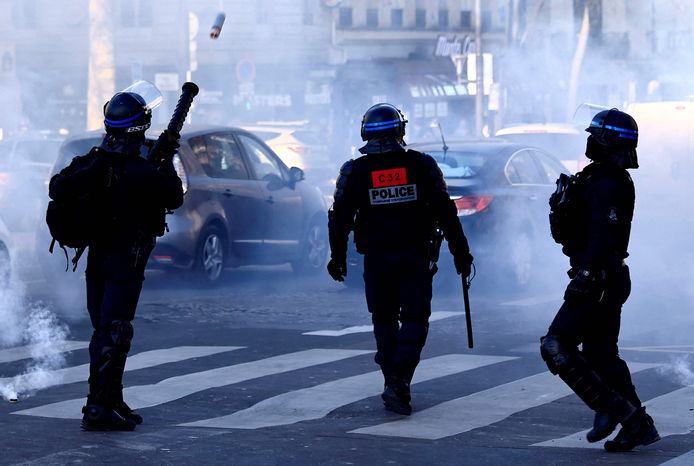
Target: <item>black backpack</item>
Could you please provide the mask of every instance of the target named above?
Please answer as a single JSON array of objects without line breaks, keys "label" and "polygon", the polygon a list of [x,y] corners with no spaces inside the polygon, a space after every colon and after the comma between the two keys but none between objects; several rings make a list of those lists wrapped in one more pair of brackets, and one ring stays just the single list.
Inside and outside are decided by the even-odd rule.
[{"label": "black backpack", "polygon": [[580,187],[586,177],[580,174],[572,175],[561,174],[556,181],[557,188],[551,195],[549,199],[549,219],[551,235],[554,241],[565,246],[573,242],[576,231],[576,225],[573,224],[576,220],[576,205],[578,194]]},{"label": "black backpack", "polygon": [[[74,249],[75,253],[71,261],[73,265],[73,272],[77,268],[77,263],[87,247],[108,228],[108,204],[107,197],[115,179],[112,168],[109,168],[108,173],[104,180],[104,188],[89,192],[77,193],[71,196],[49,201],[46,213],[46,220],[52,239],[49,250],[52,254],[56,242],[64,250],[67,259],[68,255],[66,247]],[[84,169],[91,159],[86,157],[76,157],[70,165],[75,169]],[[89,154],[93,153],[99,149],[94,148]]]}]

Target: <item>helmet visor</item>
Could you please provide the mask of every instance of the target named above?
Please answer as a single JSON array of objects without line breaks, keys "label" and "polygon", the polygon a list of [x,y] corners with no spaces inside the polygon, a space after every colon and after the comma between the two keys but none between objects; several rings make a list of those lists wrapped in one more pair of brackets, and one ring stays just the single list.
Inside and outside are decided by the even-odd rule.
[{"label": "helmet visor", "polygon": [[595,104],[583,103],[579,105],[574,113],[572,120],[573,124],[574,124],[587,130],[590,126],[594,118],[599,112],[611,109],[613,107],[609,107]]},{"label": "helmet visor", "polygon": [[151,111],[155,108],[160,105],[163,99],[162,94],[154,84],[148,81],[140,80],[125,88],[122,92],[127,93],[133,93],[139,95],[143,100],[147,109]]}]

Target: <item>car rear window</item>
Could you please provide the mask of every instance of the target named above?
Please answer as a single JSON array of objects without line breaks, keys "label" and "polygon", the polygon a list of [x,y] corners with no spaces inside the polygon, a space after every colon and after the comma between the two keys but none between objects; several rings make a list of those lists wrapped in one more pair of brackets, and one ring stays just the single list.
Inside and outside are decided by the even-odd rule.
[{"label": "car rear window", "polygon": [[445,178],[471,178],[477,176],[483,168],[487,159],[478,153],[473,152],[451,151],[444,152],[440,151],[437,152],[426,152],[436,160]]},{"label": "car rear window", "polygon": [[56,159],[61,142],[56,140],[50,140],[38,141],[19,141],[15,149],[15,157],[19,163],[27,163],[52,164]]},{"label": "car rear window", "polygon": [[56,161],[53,172],[55,173],[68,166],[74,157],[79,155],[83,155],[89,152],[93,147],[101,144],[102,137],[94,137],[92,138],[78,139],[66,142],[60,147],[60,152]]},{"label": "car rear window", "polygon": [[257,131],[255,130],[251,132],[253,134],[265,142],[275,138],[279,136],[281,134],[280,132],[270,131]]},{"label": "car rear window", "polygon": [[291,134],[300,142],[304,144],[319,145],[326,143],[325,138],[319,134],[314,132],[301,130],[297,130]]}]

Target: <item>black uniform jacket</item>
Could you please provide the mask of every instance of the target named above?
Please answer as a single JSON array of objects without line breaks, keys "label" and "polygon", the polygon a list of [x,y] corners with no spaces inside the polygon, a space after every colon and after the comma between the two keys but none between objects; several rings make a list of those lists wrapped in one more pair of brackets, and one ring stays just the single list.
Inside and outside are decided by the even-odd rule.
[{"label": "black uniform jacket", "polygon": [[385,253],[421,246],[427,243],[437,222],[449,243],[450,250],[455,255],[469,253],[469,248],[457,215],[457,209],[448,194],[443,176],[434,158],[422,153],[405,149],[368,155],[344,163],[336,184],[334,200],[329,217],[329,229],[330,243],[333,255],[345,252],[350,230],[354,229],[357,249],[360,253],[378,252]]},{"label": "black uniform jacket", "polygon": [[570,257],[571,265],[590,270],[612,269],[619,266],[628,255],[628,246],[635,201],[635,191],[633,182],[627,171],[613,164],[604,162],[589,164],[582,172],[575,219],[572,223],[576,228],[575,240],[564,246],[564,253]]},{"label": "black uniform jacket", "polygon": [[105,185],[107,194],[103,198],[103,208],[111,220],[95,244],[111,245],[132,244],[146,237],[153,237],[161,234],[166,209],[174,209],[181,206],[183,202],[182,183],[170,161],[164,163],[158,168],[136,154],[129,154],[110,152],[101,148],[96,148],[86,155],[75,157],[70,165],[57,174],[50,180],[49,195],[52,199],[58,199],[78,193],[91,192],[104,192]]}]

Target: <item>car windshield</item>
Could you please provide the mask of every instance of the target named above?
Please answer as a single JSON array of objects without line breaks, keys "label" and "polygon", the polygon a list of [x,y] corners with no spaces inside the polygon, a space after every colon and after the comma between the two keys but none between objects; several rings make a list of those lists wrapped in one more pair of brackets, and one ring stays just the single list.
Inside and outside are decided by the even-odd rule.
[{"label": "car windshield", "polygon": [[477,176],[480,172],[485,164],[486,158],[480,154],[475,152],[455,151],[448,151],[444,153],[443,151],[426,152],[435,159],[445,178],[471,178]]},{"label": "car windshield", "polygon": [[326,144],[325,136],[315,132],[303,130],[297,130],[291,134],[300,142],[304,144],[317,145]]}]

